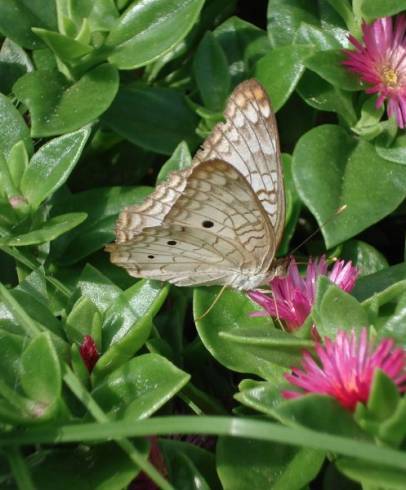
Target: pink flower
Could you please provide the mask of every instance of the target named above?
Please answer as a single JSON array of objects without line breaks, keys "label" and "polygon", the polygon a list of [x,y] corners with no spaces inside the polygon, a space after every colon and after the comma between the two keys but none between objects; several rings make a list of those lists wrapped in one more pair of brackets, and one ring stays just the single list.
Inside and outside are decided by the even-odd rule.
[{"label": "pink flower", "polygon": [[286,391],[281,394],[287,399],[295,398],[310,393],[332,396],[345,408],[351,411],[355,409],[357,402],[366,403],[368,400],[375,371],[380,368],[398,387],[400,392],[406,392],[406,352],[401,348],[396,348],[393,340],[388,338],[382,339],[374,351],[371,343],[369,343],[367,329],[363,327],[358,341],[354,332],[339,331],[335,341],[325,338],[325,345],[316,344],[316,352],[319,363],[317,363],[308,352],[303,353],[302,364],[303,369],[293,368],[291,374],[285,375],[286,380],[304,391]]},{"label": "pink flower", "polygon": [[343,63],[350,70],[358,74],[363,81],[371,85],[365,92],[379,94],[376,106],[381,107],[385,99],[389,99],[387,110],[389,118],[394,115],[400,128],[404,128],[406,123],[406,44],[405,40],[406,24],[406,19],[405,15],[399,15],[393,23],[391,16],[378,19],[369,25],[364,22],[362,26],[363,36],[363,44],[350,35],[349,40],[356,47],[354,51],[344,50],[347,58]]},{"label": "pink flower", "polygon": [[100,356],[97,350],[97,347],[92,337],[88,335],[84,337],[84,338],[82,343],[80,347],[80,354],[90,374],[94,367]]},{"label": "pink flower", "polygon": [[342,289],[347,292],[351,291],[358,276],[358,272],[351,262],[346,262],[342,260],[336,262],[329,274],[326,258],[323,256],[318,260],[309,260],[305,277],[300,276],[295,259],[292,257],[288,268],[287,277],[276,277],[270,281],[271,295],[256,290],[248,292],[248,296],[267,311],[253,313],[254,316],[262,316],[269,315],[276,317],[285,321],[285,326],[288,331],[292,331],[302,326],[307,317],[310,313],[315,300],[315,290],[318,276],[323,275],[329,277],[329,279]]}]

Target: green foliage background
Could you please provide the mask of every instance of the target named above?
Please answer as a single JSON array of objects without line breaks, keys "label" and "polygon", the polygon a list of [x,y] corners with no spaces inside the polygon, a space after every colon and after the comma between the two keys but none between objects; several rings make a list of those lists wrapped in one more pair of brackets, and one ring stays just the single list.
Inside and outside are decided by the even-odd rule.
[{"label": "green foliage background", "polygon": [[[406,11],[405,0],[270,0],[266,2],[225,0],[0,0],[0,259],[2,275],[0,295],[0,488],[38,489],[117,490],[131,487],[141,469],[162,489],[354,489],[404,489],[406,485],[406,401],[381,372],[375,376],[371,399],[352,416],[331,399],[313,395],[290,401],[282,400],[283,373],[299,360],[302,350],[313,348],[309,327],[315,321],[321,334],[333,337],[338,329],[360,329],[366,325],[378,338],[391,337],[406,349],[406,266],[403,257],[406,185],[406,138],[366,94],[358,80],[341,65],[349,31],[359,37],[361,21]],[[307,243],[304,255],[328,254],[353,260],[362,273],[351,296],[324,280],[319,281],[316,302],[308,322],[295,334],[284,333],[269,319],[248,316],[256,308],[243,294],[228,290],[204,319],[193,322],[212,304],[217,288],[178,289],[150,280],[135,281],[110,263],[103,247],[114,239],[114,226],[118,213],[127,205],[138,203],[173,170],[189,166],[193,154],[221,116],[226,99],[237,83],[253,76],[263,83],[272,100],[280,131],[287,199],[286,231],[280,255],[307,236],[345,203],[348,209],[321,229],[322,236]],[[207,434],[218,436],[212,449],[200,448],[182,439],[159,438],[167,472],[165,479],[148,460],[150,435]],[[101,355],[90,376],[78,350],[86,334],[92,336]]]}]

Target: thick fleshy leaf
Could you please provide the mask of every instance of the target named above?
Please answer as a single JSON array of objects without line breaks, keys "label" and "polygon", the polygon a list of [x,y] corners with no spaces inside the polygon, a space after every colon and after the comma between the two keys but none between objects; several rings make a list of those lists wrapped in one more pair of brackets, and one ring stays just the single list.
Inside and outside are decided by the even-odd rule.
[{"label": "thick fleshy leaf", "polygon": [[254,489],[278,489],[301,490],[316,476],[324,460],[324,453],[315,450],[250,439],[228,438],[220,438],[217,447],[216,459],[218,471],[224,490],[245,490],[249,488]]},{"label": "thick fleshy leaf", "polygon": [[85,212],[89,218],[81,226],[75,229],[56,243],[52,251],[53,256],[57,257],[61,263],[66,264],[74,263],[96,251],[115,238],[114,229],[118,214],[127,206],[141,203],[151,190],[149,187],[132,187],[114,187],[93,189],[72,195],[59,203],[53,208],[53,213],[68,212],[81,213]]},{"label": "thick fleshy leaf", "polygon": [[16,80],[24,74],[33,70],[32,62],[26,52],[19,46],[10,39],[6,38],[3,43],[0,50],[0,91],[7,95],[11,92],[12,87]]},{"label": "thick fleshy leaf", "polygon": [[356,299],[331,283],[321,298],[317,298],[317,304],[316,308],[318,316],[317,327],[319,333],[322,337],[327,336],[334,340],[338,330],[353,330],[358,331],[362,328],[368,326],[369,322],[367,313]]},{"label": "thick fleshy leaf", "polygon": [[148,417],[156,411],[182,389],[189,380],[190,376],[176,367],[166,359],[156,354],[146,354],[133,359],[104,378],[96,387],[92,393],[95,399],[105,411],[116,417],[127,417],[135,420]]},{"label": "thick fleshy leaf", "polygon": [[33,208],[37,208],[43,201],[57,190],[66,181],[73,169],[79,159],[90,133],[90,128],[86,127],[76,132],[64,135],[58,138],[53,139],[38,150],[32,158],[21,180],[21,190],[24,195]]},{"label": "thick fleshy leaf", "polygon": [[192,159],[188,146],[185,142],[181,142],[175,149],[171,156],[164,164],[161,168],[159,173],[157,177],[157,184],[161,183],[168,177],[171,172],[178,170],[183,170],[191,165]]},{"label": "thick fleshy leaf", "polygon": [[152,0],[147,2],[132,2],[112,29],[107,39],[107,44],[115,48],[109,58],[109,61],[121,69],[131,69],[145,65],[167,52],[186,36],[196,21],[205,0]]},{"label": "thick fleshy leaf", "polygon": [[172,153],[181,140],[185,140],[193,149],[199,142],[195,133],[198,120],[197,116],[187,104],[183,95],[175,90],[167,88],[146,87],[144,88],[122,88],[110,108],[103,117],[104,121],[119,134],[133,143],[152,151],[168,155]]},{"label": "thick fleshy leaf", "polygon": [[375,273],[388,267],[389,265],[384,255],[367,243],[360,240],[350,240],[344,244],[339,256],[346,260],[351,260],[352,262],[358,269],[360,276],[364,276]]},{"label": "thick fleshy leaf", "polygon": [[331,84],[341,89],[351,91],[358,91],[361,87],[359,79],[357,76],[347,70],[342,63],[344,59],[344,56],[341,49],[333,49],[331,50],[319,51],[307,58],[304,63],[306,67],[317,74],[322,78]]},{"label": "thick fleshy leaf", "polygon": [[268,10],[267,14],[268,20],[268,35],[273,46],[278,46],[294,43],[296,33],[300,27],[302,23],[318,26],[320,22],[316,5],[305,0],[292,0],[288,2],[284,0],[270,0],[268,3]]},{"label": "thick fleshy leaf", "polygon": [[34,27],[33,32],[46,43],[58,58],[69,62],[82,57],[92,52],[92,47],[62,34],[44,29]]},{"label": "thick fleshy leaf", "polygon": [[375,20],[376,18],[394,15],[403,11],[406,10],[406,0],[374,0],[373,2],[366,0],[358,0],[359,8],[364,18],[369,21]]},{"label": "thick fleshy leaf", "polygon": [[359,278],[352,293],[359,301],[363,301],[377,293],[382,291],[399,281],[403,281],[406,280],[406,263],[400,263],[364,277]]},{"label": "thick fleshy leaf", "polygon": [[299,356],[300,349],[296,343],[300,341],[289,336],[275,329],[271,317],[259,317],[253,318],[250,314],[259,309],[244,294],[233,290],[226,290],[208,314],[199,320],[199,317],[205,313],[215,300],[219,292],[219,288],[200,288],[194,290],[194,312],[197,330],[202,341],[211,354],[220,362],[228,368],[239,372],[254,373],[266,379],[274,377],[283,370],[277,365],[288,366]]},{"label": "thick fleshy leaf", "polygon": [[230,91],[230,77],[228,63],[224,52],[220,44],[211,32],[207,32],[200,43],[195,55],[193,67],[196,83],[205,106],[209,109],[215,111],[222,111],[227,97]]},{"label": "thick fleshy leaf", "polygon": [[88,297],[102,313],[117,299],[122,292],[120,288],[113,283],[105,276],[95,268],[90,265],[86,265],[81,274],[78,281],[77,287],[79,295]]},{"label": "thick fleshy leaf", "polygon": [[400,134],[390,146],[391,147],[387,147],[383,145],[377,140],[375,144],[376,151],[381,157],[385,159],[399,164],[406,165],[406,135]]},{"label": "thick fleshy leaf", "polygon": [[0,132],[0,152],[2,152],[5,158],[8,158],[10,152],[13,146],[21,140],[23,140],[26,146],[28,151],[32,151],[32,143],[28,129],[21,115],[8,98],[0,93],[0,126],[2,129]]},{"label": "thick fleshy leaf", "polygon": [[213,33],[220,44],[226,55],[229,67],[229,71],[232,81],[232,86],[252,76],[257,60],[264,56],[270,49],[270,44],[266,32],[254,25],[238,17],[231,17],[215,29]]},{"label": "thick fleshy leaf", "polygon": [[0,238],[0,246],[21,246],[36,245],[42,243],[51,241],[82,223],[87,217],[86,213],[71,213],[54,217],[45,222],[42,227],[20,235],[17,235],[4,238]]},{"label": "thick fleshy leaf", "polygon": [[103,354],[97,364],[94,371],[97,376],[110,371],[130,359],[142,346],[149,336],[152,328],[152,320],[161,307],[168,293],[168,287],[156,281],[141,280],[121,294],[106,312],[103,327]]},{"label": "thick fleshy leaf", "polygon": [[[127,487],[138,474],[139,469],[123,452],[115,443],[106,443],[101,445],[81,446],[69,448],[60,448],[44,451],[42,455],[41,464],[33,466],[30,471],[36,488],[44,490],[54,490],[56,480],[58,484],[58,490],[91,490],[121,490]],[[148,445],[146,439],[139,438],[131,442],[143,457],[147,459],[148,451]]]},{"label": "thick fleshy leaf", "polygon": [[386,466],[382,466],[351,458],[340,458],[336,463],[340,471],[353,480],[355,480],[362,484],[364,488],[386,488],[392,490],[404,490],[406,479],[406,471],[389,468]]},{"label": "thick fleshy leaf", "polygon": [[21,384],[26,394],[34,400],[39,401],[48,406],[54,403],[60,397],[62,386],[61,368],[59,362],[58,357],[49,335],[43,333],[34,338],[24,351],[21,360]]},{"label": "thick fleshy leaf", "polygon": [[10,1],[6,0],[0,2],[0,32],[14,41],[19,45],[25,48],[31,49],[36,48],[42,45],[41,40],[30,30],[33,26],[53,29],[57,29],[56,8],[55,3],[47,0],[16,0]]},{"label": "thick fleshy leaf", "polygon": [[347,209],[321,228],[327,247],[329,248],[357,234],[393,211],[406,198],[406,168],[387,161],[378,156],[370,142],[354,139],[338,126],[324,125],[315,128],[304,135],[297,144],[293,156],[293,175],[299,195],[315,216],[320,226],[327,220],[331,218],[339,207],[345,204]]},{"label": "thick fleshy leaf", "polygon": [[65,331],[68,338],[71,343],[75,342],[79,345],[81,345],[85,335],[91,335],[93,328],[100,329],[102,325],[102,316],[96,305],[86,296],[82,296],[74,305],[66,320]]},{"label": "thick fleshy leaf", "polygon": [[306,46],[291,45],[289,46],[283,46],[275,48],[257,62],[255,70],[255,76],[265,87],[271,99],[274,111],[278,111],[282,107],[292,93],[305,69],[304,64],[305,59],[312,54],[314,48]]},{"label": "thick fleshy leaf", "polygon": [[[201,443],[204,448],[208,442],[210,445],[211,437],[200,436],[190,438],[195,444],[187,442],[165,438],[159,440],[159,446],[164,456],[170,479],[175,488],[185,488],[185,484],[190,485],[190,476],[199,475],[203,475],[211,490],[221,490],[222,488],[216,470],[215,457],[213,453],[196,445]],[[184,472],[188,474],[182,474],[179,462],[179,455],[186,456],[189,462],[193,464],[192,472]]]},{"label": "thick fleshy leaf", "polygon": [[321,111],[327,111],[336,112],[345,119],[346,123],[352,126],[356,123],[357,117],[352,100],[351,93],[332,85],[324,80],[315,73],[308,70],[303,75],[297,86],[297,90],[299,94],[307,104]]},{"label": "thick fleshy leaf", "polygon": [[72,85],[67,80],[60,72],[36,71],[24,76],[17,81],[13,88],[15,94],[29,109],[31,117],[31,134],[35,137],[51,136],[76,130],[99,117],[109,107],[117,92],[119,83],[117,70],[109,64],[102,64],[83,75],[81,79]]}]

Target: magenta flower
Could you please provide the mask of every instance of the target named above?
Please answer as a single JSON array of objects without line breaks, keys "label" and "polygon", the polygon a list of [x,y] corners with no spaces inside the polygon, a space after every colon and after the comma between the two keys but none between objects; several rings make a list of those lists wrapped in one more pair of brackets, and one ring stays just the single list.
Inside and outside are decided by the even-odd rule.
[{"label": "magenta flower", "polygon": [[318,260],[309,260],[305,277],[300,276],[295,259],[292,256],[286,277],[276,277],[270,281],[271,294],[266,294],[256,290],[248,292],[248,296],[254,301],[264,308],[265,311],[253,313],[253,316],[262,316],[269,315],[284,320],[287,331],[292,331],[302,326],[304,322],[310,313],[315,300],[316,285],[318,276],[323,275],[327,276],[333,282],[342,289],[347,292],[351,291],[355,284],[358,274],[357,270],[350,261],[346,262],[343,260],[337,261],[329,273],[325,255]]},{"label": "magenta flower", "polygon": [[100,356],[99,352],[97,351],[97,347],[95,342],[91,336],[85,335],[83,339],[82,343],[80,347],[80,354],[90,374],[94,367]]},{"label": "magenta flower", "polygon": [[316,344],[316,352],[319,363],[316,362],[308,352],[303,353],[302,364],[303,369],[293,368],[291,374],[286,374],[285,378],[293,385],[299,387],[304,391],[285,391],[281,394],[287,399],[297,398],[309,393],[315,393],[333,397],[346,409],[353,411],[358,402],[365,404],[368,400],[375,371],[380,368],[398,387],[400,392],[406,392],[406,351],[401,348],[396,348],[393,340],[388,338],[382,339],[374,351],[372,345],[368,340],[367,328],[363,328],[358,341],[355,332],[339,331],[335,341],[325,338],[325,345]]},{"label": "magenta flower", "polygon": [[370,93],[378,93],[378,98],[375,106],[381,107],[385,99],[388,99],[387,113],[389,117],[395,116],[399,127],[404,129],[406,122],[406,44],[405,40],[406,24],[406,19],[405,15],[399,15],[393,23],[391,16],[378,19],[369,25],[364,22],[362,26],[363,36],[363,44],[350,35],[349,39],[356,50],[344,50],[347,58],[343,63],[350,70],[358,74],[363,81],[371,85],[365,92]]}]

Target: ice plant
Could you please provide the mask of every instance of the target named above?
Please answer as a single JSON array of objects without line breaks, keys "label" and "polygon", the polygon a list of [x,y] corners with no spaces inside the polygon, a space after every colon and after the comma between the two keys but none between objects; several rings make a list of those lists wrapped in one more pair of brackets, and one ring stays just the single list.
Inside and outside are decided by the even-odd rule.
[{"label": "ice plant", "polygon": [[286,329],[290,331],[294,330],[302,326],[310,312],[315,301],[316,285],[318,276],[323,275],[327,276],[333,282],[342,289],[347,292],[351,291],[354,286],[358,273],[357,269],[349,262],[342,260],[336,262],[329,273],[326,259],[323,255],[319,260],[310,260],[307,267],[307,272],[303,278],[300,274],[295,260],[292,256],[288,269],[286,277],[276,277],[270,281],[271,292],[268,294],[255,290],[248,293],[249,297],[265,309],[264,311],[252,313],[256,316],[261,316],[270,315],[284,321]]},{"label": "ice plant", "polygon": [[379,18],[371,24],[362,23],[363,38],[361,43],[350,34],[349,39],[356,50],[344,50],[347,59],[342,63],[350,70],[358,74],[363,81],[370,85],[366,90],[367,93],[374,93],[378,94],[376,106],[381,107],[384,101],[388,99],[387,111],[389,117],[395,116],[399,127],[404,128],[406,124],[406,44],[405,40],[406,24],[406,15],[400,15],[394,20],[390,17]]},{"label": "ice plant", "polygon": [[100,356],[96,346],[95,342],[91,336],[87,335],[84,338],[80,347],[80,354],[90,374],[91,373],[96,363]]},{"label": "ice plant", "polygon": [[366,403],[368,400],[375,371],[380,368],[398,387],[400,392],[406,391],[406,351],[401,348],[395,346],[394,341],[388,338],[383,338],[375,348],[368,340],[367,328],[363,328],[358,339],[354,331],[339,331],[335,340],[324,338],[324,346],[319,343],[316,346],[317,363],[308,352],[303,353],[302,368],[293,368],[290,374],[285,375],[286,381],[302,389],[302,391],[284,391],[283,396],[288,399],[295,398],[310,393],[315,393],[333,397],[346,409],[353,411],[358,403]]}]

